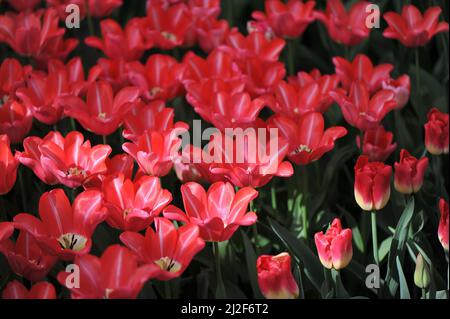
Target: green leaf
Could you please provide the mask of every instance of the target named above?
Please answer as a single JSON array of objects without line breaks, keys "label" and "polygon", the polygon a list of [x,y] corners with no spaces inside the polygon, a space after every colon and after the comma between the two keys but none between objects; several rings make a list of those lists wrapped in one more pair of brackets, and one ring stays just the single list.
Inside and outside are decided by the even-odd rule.
[{"label": "green leaf", "polygon": [[297,263],[298,263],[302,266],[307,277],[318,291],[320,291],[323,280],[322,265],[318,257],[312,252],[304,241],[304,240],[299,239],[293,234],[273,220],[268,218],[270,226],[276,235],[296,258]]},{"label": "green leaf", "polygon": [[408,286],[403,271],[400,261],[399,256],[397,256],[396,259],[397,268],[399,277],[400,293],[400,298],[403,299],[411,299]]},{"label": "green leaf", "polygon": [[390,249],[393,238],[394,237],[390,236],[383,241],[380,246],[379,249],[378,253],[380,262],[382,262],[387,255]]},{"label": "green leaf", "polygon": [[261,298],[263,297],[260,291],[257,280],[256,261],[257,258],[255,252],[251,243],[249,239],[245,233],[241,229],[241,234],[243,239],[245,254],[246,261],[248,274],[250,281],[253,293],[254,298]]}]

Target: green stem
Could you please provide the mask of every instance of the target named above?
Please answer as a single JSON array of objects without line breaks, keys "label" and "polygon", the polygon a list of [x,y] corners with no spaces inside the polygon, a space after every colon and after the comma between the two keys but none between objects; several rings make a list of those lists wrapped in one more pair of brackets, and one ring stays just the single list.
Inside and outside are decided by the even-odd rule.
[{"label": "green stem", "polygon": [[276,191],[275,186],[272,186],[271,189],[271,196],[272,208],[275,210],[277,210],[277,206]]},{"label": "green stem", "polygon": [[424,288],[421,289],[422,293],[422,299],[427,299],[426,296],[426,289]]},{"label": "green stem", "polygon": [[364,139],[364,131],[360,130],[359,134],[360,140],[360,145],[359,149],[362,156],[363,153],[363,149]]},{"label": "green stem", "polygon": [[23,177],[23,173],[19,168],[19,174],[18,172],[19,178],[19,182],[20,190],[21,194],[20,195],[22,202],[22,208],[25,213],[27,210],[27,205],[26,203],[27,201],[25,197],[26,195],[24,182]]},{"label": "green stem", "polygon": [[87,15],[87,19],[89,32],[91,36],[95,36],[94,28],[91,14],[89,6],[89,1],[86,0],[85,3],[86,11]]},{"label": "green stem", "polygon": [[107,145],[107,136],[106,135],[102,135],[102,140],[104,145]]},{"label": "green stem", "polygon": [[53,129],[55,132],[58,131],[56,122],[53,126]]},{"label": "green stem", "polygon": [[219,249],[219,243],[217,242],[213,242],[213,251],[215,259],[215,263],[216,279],[217,283],[216,292],[216,298],[219,299],[219,298],[224,299],[226,298],[226,293],[222,275],[221,264],[220,254]]},{"label": "green stem", "polygon": [[[324,281],[325,287],[324,291],[327,292],[328,292],[330,288],[329,279],[329,272],[330,270],[324,267],[323,268]],[[323,297],[327,297],[325,296],[327,295],[323,296]]]},{"label": "green stem", "polygon": [[288,69],[289,75],[295,75],[294,55],[294,39],[289,39],[287,40],[288,56]]},{"label": "green stem", "polygon": [[170,281],[166,281],[165,283],[164,281],[164,285],[165,295],[166,299],[172,299],[172,295],[171,290]]},{"label": "green stem", "polygon": [[[258,244],[259,238],[257,226],[257,223],[254,223],[252,226],[252,230],[254,239],[255,251],[256,255],[259,256],[259,246]],[[254,202],[252,200],[250,203],[250,211],[255,212]]]},{"label": "green stem", "polygon": [[72,118],[70,118],[70,120],[72,131],[76,131],[76,124],[74,119]]},{"label": "green stem", "polygon": [[421,96],[420,85],[420,69],[419,52],[419,47],[415,48],[415,58],[416,76],[416,91],[418,92],[419,96]]},{"label": "green stem", "polygon": [[371,213],[371,220],[372,236],[373,254],[374,260],[377,266],[379,266],[378,244],[377,231],[376,210]]}]

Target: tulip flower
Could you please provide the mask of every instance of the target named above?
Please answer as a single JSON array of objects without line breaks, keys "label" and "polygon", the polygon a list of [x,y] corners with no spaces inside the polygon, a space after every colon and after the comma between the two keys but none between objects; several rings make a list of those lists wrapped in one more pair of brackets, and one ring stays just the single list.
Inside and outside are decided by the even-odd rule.
[{"label": "tulip flower", "polygon": [[79,268],[80,279],[79,280],[79,287],[67,286],[71,279],[71,273],[63,271],[58,273],[57,278],[60,284],[67,287],[70,290],[72,299],[135,299],[146,282],[155,275],[155,270],[152,266],[146,265],[138,267],[137,258],[133,252],[126,248],[119,245],[111,245],[103,253],[101,257],[97,257],[92,255],[80,255],[75,258],[74,262]]},{"label": "tulip flower", "polygon": [[116,9],[122,6],[123,0],[46,0],[47,6],[55,8],[58,12],[61,20],[65,20],[68,14],[66,11],[67,6],[70,4],[75,4],[79,7],[80,17],[81,19],[85,18],[88,10],[91,16],[95,18],[103,18],[109,16]]},{"label": "tulip flower", "polygon": [[26,77],[31,71],[31,66],[26,66],[22,67],[22,66],[18,60],[11,58],[7,58],[2,61],[0,68],[0,105],[7,102],[8,98],[15,96],[15,93],[18,88],[24,86]]},{"label": "tulip flower", "polygon": [[386,90],[390,90],[396,94],[394,98],[397,104],[395,108],[396,110],[401,109],[406,105],[409,99],[410,95],[410,79],[408,75],[404,74],[399,77],[400,78],[394,79],[390,78],[383,81],[382,84],[382,89]]},{"label": "tulip flower", "polygon": [[414,275],[414,281],[415,285],[419,288],[424,289],[428,288],[428,287],[430,283],[430,276],[431,276],[429,267],[427,263],[424,259],[422,255],[422,254],[419,253],[416,258],[416,265]]},{"label": "tulip flower", "polygon": [[317,232],[314,237],[315,243],[321,263],[326,268],[339,270],[346,267],[350,263],[353,254],[352,241],[352,231],[350,228],[342,229],[341,223],[339,219],[335,218],[330,226],[325,233],[321,232]]},{"label": "tulip flower", "polygon": [[57,12],[53,9],[48,9],[43,12],[42,11],[32,12],[22,12],[18,14],[8,13],[0,17],[0,42],[5,42],[17,53],[24,56],[30,56],[36,58],[40,64],[44,64],[48,61],[53,58],[64,60],[67,56],[78,44],[78,40],[74,39],[64,39],[63,36],[65,32],[65,28],[58,28],[58,19]]},{"label": "tulip flower", "polygon": [[85,129],[100,135],[106,136],[111,134],[118,129],[124,117],[131,108],[138,98],[139,94],[138,88],[134,87],[126,87],[122,89],[114,95],[111,85],[108,82],[98,81],[89,85],[85,103],[80,97],[67,97],[62,100],[65,108],[65,114],[76,119]]},{"label": "tulip flower", "polygon": [[449,114],[441,112],[436,108],[432,108],[428,113],[428,121],[425,125],[425,145],[429,153],[433,155],[448,154],[449,152]]},{"label": "tulip flower", "polygon": [[58,259],[54,256],[49,254],[41,249],[34,237],[25,231],[20,231],[19,236],[14,244],[10,239],[0,244],[0,251],[6,258],[13,272],[20,276],[21,276],[32,282],[36,282],[45,278]]},{"label": "tulip flower", "polygon": [[395,171],[394,176],[394,186],[397,191],[404,194],[408,194],[417,193],[421,188],[423,183],[424,177],[425,172],[428,166],[429,159],[425,157],[418,159],[413,156],[406,150],[402,149],[400,153],[400,161],[395,163],[394,164]]},{"label": "tulip flower", "polygon": [[438,237],[445,251],[448,253],[449,249],[449,206],[448,202],[441,198],[439,202],[440,218],[438,230]]},{"label": "tulip flower", "polygon": [[30,167],[41,180],[50,184],[55,184],[56,181],[69,187],[74,188],[87,183],[97,175],[105,173],[107,169],[105,161],[111,151],[110,145],[96,145],[93,148],[88,140],[83,143],[84,137],[80,132],[72,131],[65,138],[58,132],[51,132],[42,140],[36,137],[32,137],[25,139],[24,143],[25,147],[25,152],[16,154],[19,160],[23,165]]},{"label": "tulip flower", "polygon": [[110,83],[112,87],[114,92],[118,91],[122,88],[130,85],[127,68],[129,63],[123,59],[111,59],[101,58],[97,60],[97,64],[91,67],[88,75],[89,82],[93,82],[97,80],[101,80]]},{"label": "tulip flower", "polygon": [[289,141],[288,159],[299,165],[306,165],[321,158],[326,153],[333,149],[335,141],[347,134],[347,130],[343,127],[338,126],[324,129],[324,119],[322,114],[318,112],[310,112],[301,116],[297,122],[287,117],[279,115],[274,116],[268,120],[268,127],[272,126],[278,128],[284,138]]},{"label": "tulip flower", "polygon": [[224,43],[229,31],[229,24],[227,20],[219,20],[211,18],[209,19],[201,19],[196,22],[194,28],[198,43],[201,49],[205,52],[210,52]]},{"label": "tulip flower", "polygon": [[12,235],[14,231],[14,227],[12,223],[6,222],[0,222],[0,244],[6,240]]},{"label": "tulip flower", "polygon": [[8,135],[0,135],[0,173],[1,171],[0,180],[0,195],[8,193],[13,187],[16,181],[17,173],[19,162],[13,155],[10,148],[10,141]]},{"label": "tulip flower", "polygon": [[192,224],[185,225],[177,228],[168,219],[157,217],[154,222],[155,226],[155,231],[150,227],[145,231],[145,236],[135,232],[125,232],[120,235],[120,240],[137,255],[139,262],[144,264],[151,265],[156,271],[154,275],[156,279],[166,281],[180,276],[188,266],[195,255],[204,248],[205,244],[199,235],[199,230],[197,226]]},{"label": "tulip flower", "polygon": [[8,4],[15,10],[18,12],[25,12],[23,11],[29,12],[33,11],[37,5],[38,6],[41,2],[41,0],[7,0]]},{"label": "tulip flower", "polygon": [[369,158],[365,155],[361,155],[358,159],[355,168],[355,176],[354,193],[356,201],[363,210],[371,212],[373,211],[380,210],[385,207],[390,197],[390,180],[392,172],[392,167],[379,162],[369,162]]},{"label": "tulip flower", "polygon": [[97,190],[87,190],[78,195],[71,206],[69,200],[62,189],[55,189],[42,195],[39,202],[39,213],[40,219],[32,215],[25,213],[20,213],[14,217],[14,224],[16,228],[28,232],[35,239],[42,250],[49,253],[57,256],[61,259],[67,261],[73,260],[74,256],[86,254],[90,251],[92,243],[91,237],[97,225],[106,219],[107,215],[105,208],[102,205],[102,193]]},{"label": "tulip flower", "polygon": [[270,299],[296,299],[299,295],[299,289],[291,270],[291,256],[285,252],[275,256],[269,255],[263,255],[259,256],[256,263],[258,283],[260,289],[265,298]]},{"label": "tulip flower", "polygon": [[245,187],[235,192],[231,183],[218,182],[211,185],[207,193],[201,185],[195,182],[190,182],[182,185],[181,188],[185,213],[178,208],[172,205],[166,208],[163,213],[165,217],[186,223],[190,223],[198,225],[200,230],[200,236],[206,241],[211,241],[218,242],[230,239],[239,226],[248,226],[254,224],[258,218],[254,212],[246,212],[247,207],[252,200],[257,197],[258,192],[252,188]]},{"label": "tulip flower", "polygon": [[363,131],[377,128],[385,116],[396,107],[395,95],[392,91],[386,90],[380,90],[372,96],[370,96],[368,89],[362,82],[354,82],[351,87],[348,95],[343,89],[337,89],[329,94],[339,105],[347,123]]},{"label": "tulip flower", "polygon": [[347,11],[341,0],[328,0],[326,3],[326,11],[324,12],[316,11],[315,14],[318,20],[322,22],[327,29],[329,36],[335,41],[343,44],[347,46],[354,46],[359,44],[364,40],[368,38],[371,30],[367,25],[367,20],[370,13],[367,9],[371,3],[366,1],[357,1]]},{"label": "tulip flower", "polygon": [[[333,99],[329,96],[329,92],[337,88],[339,83],[339,79],[336,74],[330,75],[322,75],[318,69],[314,69],[309,73],[301,71],[297,73],[297,76],[292,76],[288,77],[288,83],[293,86],[297,92],[301,92],[303,88],[307,89],[308,87],[314,89],[318,89],[320,94],[319,101],[320,101],[318,105],[315,105],[314,110],[322,113],[326,112],[333,103]],[[315,94],[310,94],[313,96]]]},{"label": "tulip flower", "polygon": [[437,34],[441,32],[448,32],[449,27],[447,22],[439,22],[439,16],[442,10],[439,6],[429,7],[423,15],[414,5],[404,5],[400,16],[397,12],[388,12],[384,14],[384,18],[389,26],[383,32],[384,37],[400,41],[404,46],[411,47],[417,47],[425,45]]},{"label": "tulip flower", "polygon": [[191,13],[185,4],[176,4],[167,8],[164,8],[160,5],[154,4],[156,5],[150,5],[147,9],[147,16],[143,25],[145,36],[149,39],[154,40],[156,46],[164,50],[172,49],[183,44],[186,34],[191,23]]},{"label": "tulip flower", "polygon": [[29,132],[31,130],[33,117],[31,111],[26,107],[22,104],[16,101],[9,99],[7,102],[0,106],[0,134],[5,134],[9,137],[12,144],[20,143],[23,139]]},{"label": "tulip flower", "polygon": [[390,74],[394,67],[392,64],[381,64],[374,66],[369,57],[363,54],[358,54],[351,62],[341,57],[333,57],[333,63],[335,67],[335,71],[344,89],[349,90],[354,82],[358,82],[366,87],[371,95],[372,95],[381,89],[383,82],[391,79]]},{"label": "tulip flower", "polygon": [[156,100],[146,105],[143,103],[136,103],[134,107],[130,110],[124,119],[124,125],[123,136],[125,138],[136,142],[140,135],[144,134],[146,130],[164,132],[177,128],[188,129],[189,127],[185,122],[174,122],[174,108],[165,107],[164,101]]},{"label": "tulip flower", "polygon": [[309,24],[315,20],[314,9],[315,5],[315,1],[309,1],[305,2],[298,0],[289,0],[286,4],[279,0],[265,0],[265,13],[257,11],[253,12],[252,16],[255,20],[266,22],[272,29],[277,36],[287,38],[296,38],[302,35]]},{"label": "tulip flower", "polygon": [[278,83],[280,83],[285,76],[286,72],[285,68],[283,63],[276,61],[264,61],[260,59],[249,59],[245,62],[244,69],[244,73],[246,76],[246,90],[254,97],[258,97],[265,94],[271,94]]},{"label": "tulip flower", "polygon": [[173,161],[174,157],[181,145],[181,139],[177,135],[178,129],[174,129],[163,133],[155,131],[150,131],[148,130],[138,137],[137,141],[133,143],[127,142],[122,145],[123,150],[135,159],[144,174],[155,176],[164,176],[169,173],[173,165]]},{"label": "tulip flower", "polygon": [[38,120],[48,125],[52,125],[56,123],[62,118],[64,109],[63,110],[62,98],[69,96],[78,96],[83,91],[85,87],[83,67],[79,58],[75,58],[64,65],[53,60],[48,64],[49,70],[48,76],[39,72],[34,72],[27,80],[27,86],[23,88],[19,88],[16,93],[18,97],[22,100],[23,104],[32,111],[33,116]]},{"label": "tulip flower", "polygon": [[2,293],[2,299],[56,299],[56,292],[54,287],[51,283],[45,282],[40,282],[33,285],[29,291],[23,284],[16,280],[15,280],[8,283],[8,285],[4,289]]},{"label": "tulip flower", "polygon": [[150,55],[144,67],[140,62],[132,62],[128,65],[129,79],[130,83],[136,86],[140,89],[140,95],[148,101],[160,99],[167,101],[172,99],[179,95],[182,91],[181,81],[186,67],[170,56],[159,54]]},{"label": "tulip flower", "polygon": [[100,23],[102,38],[90,36],[85,39],[85,43],[89,46],[101,50],[109,59],[118,59],[122,58],[128,61],[139,60],[144,52],[152,47],[153,43],[147,39],[145,39],[142,30],[142,20],[139,18],[132,18],[126,25],[123,31],[121,27],[115,20],[109,19],[102,20]]},{"label": "tulip flower", "polygon": [[[362,143],[362,154],[368,156],[371,162],[376,161],[384,162],[397,147],[397,143],[393,143],[393,133],[386,131],[382,125],[379,125],[376,129],[365,130]],[[356,136],[356,143],[359,149],[361,147],[361,141],[360,136]]]},{"label": "tulip flower", "polygon": [[63,147],[64,143],[64,139],[59,132],[50,132],[42,139],[35,136],[27,137],[23,142],[24,152],[17,151],[15,156],[21,164],[28,167],[32,169],[35,175],[42,181],[47,184],[52,185],[58,183],[58,179],[55,176],[51,170],[41,163],[41,158],[42,154],[39,147],[47,142]]},{"label": "tulip flower", "polygon": [[148,227],[153,221],[154,217],[158,216],[165,206],[169,204],[172,199],[172,195],[168,190],[162,189],[159,178],[148,176],[143,176],[134,182],[129,179],[125,179],[123,173],[116,176],[113,175],[108,177],[103,181],[102,188],[104,199],[104,205],[108,211],[108,216],[107,223],[112,227],[128,231],[140,231]]},{"label": "tulip flower", "polygon": [[282,38],[267,39],[262,32],[252,32],[246,37],[235,29],[229,32],[226,42],[226,46],[224,49],[230,52],[237,59],[248,60],[246,59],[256,58],[265,61],[275,62],[279,60],[282,51],[286,43]]}]

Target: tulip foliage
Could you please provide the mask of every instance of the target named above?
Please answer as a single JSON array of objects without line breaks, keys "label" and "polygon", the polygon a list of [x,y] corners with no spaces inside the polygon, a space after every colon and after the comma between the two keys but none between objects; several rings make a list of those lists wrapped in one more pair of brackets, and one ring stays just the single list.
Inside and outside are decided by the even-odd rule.
[{"label": "tulip foliage", "polygon": [[[2,299],[109,298],[266,298],[270,299],[353,298],[425,299],[448,298],[449,226],[449,104],[447,90],[449,78],[448,1],[405,1],[221,0],[158,0],[136,1],[114,0],[57,0],[35,1],[7,0],[0,3],[0,295]],[[79,7],[79,29],[67,26],[69,3]]]}]

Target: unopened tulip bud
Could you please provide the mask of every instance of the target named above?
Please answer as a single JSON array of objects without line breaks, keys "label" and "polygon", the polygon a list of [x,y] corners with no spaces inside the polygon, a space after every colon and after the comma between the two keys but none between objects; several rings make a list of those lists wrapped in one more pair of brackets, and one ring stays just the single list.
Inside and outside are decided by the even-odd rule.
[{"label": "unopened tulip bud", "polygon": [[430,282],[430,272],[429,267],[425,261],[424,261],[423,257],[420,253],[417,255],[416,262],[416,266],[414,274],[414,282],[416,286],[420,288],[425,289],[429,286]]},{"label": "unopened tulip bud", "polygon": [[263,295],[268,299],[294,299],[298,297],[299,293],[299,289],[291,271],[291,256],[285,252],[275,256],[265,255],[260,256],[257,260],[257,270],[259,287]]},{"label": "unopened tulip bud", "polygon": [[428,166],[428,158],[424,157],[420,159],[418,159],[413,156],[406,150],[402,149],[400,153],[400,161],[394,164],[395,171],[394,176],[394,186],[397,191],[403,194],[408,194],[417,193],[421,189],[423,182],[425,172]]},{"label": "unopened tulip bud", "polygon": [[447,154],[449,153],[449,114],[441,112],[436,108],[432,108],[427,115],[428,121],[425,125],[425,145],[428,152],[434,155]]},{"label": "unopened tulip bud", "polygon": [[449,250],[449,204],[445,200],[441,198],[439,204],[440,214],[441,214],[438,231],[438,237],[445,251],[448,252]]}]

